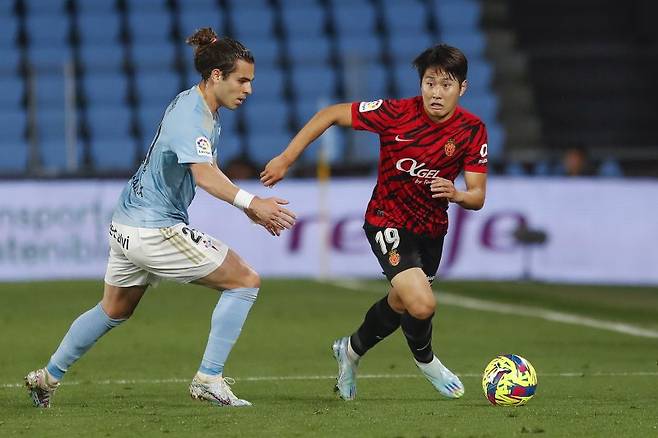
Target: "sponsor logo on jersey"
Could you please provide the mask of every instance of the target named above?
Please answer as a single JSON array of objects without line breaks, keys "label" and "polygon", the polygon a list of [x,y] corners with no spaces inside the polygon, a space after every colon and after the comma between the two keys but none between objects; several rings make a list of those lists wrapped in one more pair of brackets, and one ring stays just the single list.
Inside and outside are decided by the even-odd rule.
[{"label": "sponsor logo on jersey", "polygon": [[455,143],[453,138],[449,138],[444,147],[445,155],[449,157],[450,157],[454,154],[456,147]]},{"label": "sponsor logo on jersey", "polygon": [[398,265],[400,261],[400,257],[399,253],[395,250],[391,250],[388,255],[389,257],[389,262],[391,266],[396,266]]},{"label": "sponsor logo on jersey", "polygon": [[196,139],[195,141],[197,153],[200,156],[212,157],[212,147],[210,141],[206,137],[202,136]]},{"label": "sponsor logo on jersey", "polygon": [[401,137],[398,135],[396,135],[395,140],[399,142],[410,142],[414,140],[412,139],[408,139]]},{"label": "sponsor logo on jersey", "polygon": [[397,169],[403,172],[409,173],[411,176],[424,179],[434,179],[439,177],[438,175],[440,171],[439,169],[425,169],[426,163],[418,163],[415,159],[409,158],[404,158],[397,161],[396,166]]},{"label": "sponsor logo on jersey", "polygon": [[361,102],[359,106],[359,112],[364,113],[362,112],[367,112],[372,111],[377,109],[382,105],[383,101],[384,100],[380,99],[379,100],[367,102]]}]

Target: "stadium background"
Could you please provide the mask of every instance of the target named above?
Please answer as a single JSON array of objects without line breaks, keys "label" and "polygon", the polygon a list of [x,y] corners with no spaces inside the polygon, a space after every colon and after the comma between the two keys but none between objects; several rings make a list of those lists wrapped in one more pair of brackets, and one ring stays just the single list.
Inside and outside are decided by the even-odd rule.
[{"label": "stadium background", "polygon": [[[72,319],[98,300],[106,253],[105,229],[119,190],[143,158],[164,109],[174,95],[198,81],[185,37],[204,25],[241,40],[257,59],[254,93],[238,111],[221,111],[220,165],[241,186],[263,196],[272,193],[286,197],[302,219],[294,231],[274,240],[248,224],[238,212],[199,193],[191,210],[192,224],[228,242],[265,276],[264,291],[232,358],[240,390],[264,409],[256,414],[229,414],[222,420],[195,406],[164,406],[170,419],[162,423],[120,404],[125,394],[148,411],[180,397],[203,346],[189,345],[191,332],[200,340],[207,336],[206,311],[200,319],[189,299],[210,310],[215,298],[196,291],[186,296],[174,284],[164,285],[140,309],[134,322],[101,343],[70,376],[72,384],[57,394],[61,409],[35,423],[68,437],[72,429],[57,413],[74,411],[78,430],[102,431],[110,412],[126,415],[115,430],[186,433],[218,425],[230,434],[328,435],[355,431],[353,409],[380,422],[380,429],[356,419],[362,435],[479,435],[495,430],[509,434],[550,431],[557,436],[575,434],[647,436],[655,432],[655,393],[655,359],[658,313],[658,142],[655,136],[658,63],[658,38],[653,29],[657,3],[647,0],[611,1],[419,0],[0,0],[0,332],[0,360],[0,435],[17,435],[36,422],[17,383],[27,369],[43,362]],[[437,315],[437,343],[464,376],[468,391],[463,404],[439,404],[440,420],[429,391],[413,375],[403,341],[385,341],[366,369],[362,403],[342,408],[325,391],[334,368],[324,351],[331,339],[356,325],[383,282],[345,283],[346,278],[378,278],[379,270],[359,227],[376,173],[377,137],[371,134],[333,128],[306,152],[287,180],[270,192],[257,184],[256,175],[320,106],[337,102],[417,95],[418,78],[410,63],[415,55],[437,41],[460,47],[469,58],[469,89],[461,104],[485,120],[489,133],[490,182],[486,207],[478,213],[451,207],[451,229],[437,289],[447,293],[446,312]],[[546,386],[524,412],[512,415],[478,411],[491,424],[487,427],[454,418],[469,418],[472,407],[487,404],[478,394],[477,374],[493,355],[505,351],[519,352],[532,360]],[[147,371],[118,359],[124,353],[135,365],[145,361],[144,350],[160,364]],[[98,374],[104,375],[111,389],[84,386]],[[309,347],[302,366],[285,366],[297,360],[300,344]],[[554,414],[565,392],[575,406]],[[159,323],[163,318],[188,329],[183,334]],[[613,376],[622,379],[627,390],[600,381]],[[609,401],[592,405],[603,385]],[[134,393],[117,382],[133,378]],[[164,395],[152,400],[155,381]],[[587,377],[576,383],[568,377],[575,373]],[[297,382],[282,387],[279,377]],[[493,326],[499,336],[486,336]]]}]

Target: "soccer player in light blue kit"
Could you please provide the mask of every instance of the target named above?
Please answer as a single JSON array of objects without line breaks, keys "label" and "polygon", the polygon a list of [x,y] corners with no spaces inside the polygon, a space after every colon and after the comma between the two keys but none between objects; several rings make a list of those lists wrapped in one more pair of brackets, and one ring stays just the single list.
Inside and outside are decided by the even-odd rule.
[{"label": "soccer player in light blue kit", "polygon": [[216,161],[219,132],[219,107],[235,110],[252,91],[251,84],[254,77],[254,58],[242,44],[230,38],[219,38],[211,28],[203,28],[187,39],[187,43],[195,47],[195,66],[201,77],[200,83],[176,96],[169,105],[143,162],[121,194],[109,228],[110,251],[102,301],[75,320],[45,368],[30,372],[24,380],[36,407],[49,407],[51,396],[66,372],[100,337],[130,317],[149,285],[158,283],[160,279],[169,279],[182,283],[194,282],[223,292],[212,314],[210,335],[201,364],[189,387],[191,397],[221,406],[250,406],[249,402],[235,396],[223,374],[224,365],[258,293],[260,282],[258,274],[222,242],[189,226],[187,208],[193,200],[196,184],[215,197],[239,207],[254,222],[275,235],[294,226],[295,214],[283,207],[288,202],[278,198],[261,199],[235,186],[219,169]]}]

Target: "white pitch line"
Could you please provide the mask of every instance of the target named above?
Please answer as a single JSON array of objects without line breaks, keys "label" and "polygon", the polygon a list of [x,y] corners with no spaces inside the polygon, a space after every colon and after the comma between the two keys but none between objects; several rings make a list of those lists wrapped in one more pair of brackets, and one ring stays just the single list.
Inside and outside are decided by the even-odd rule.
[{"label": "white pitch line", "polygon": [[[73,385],[91,384],[98,385],[123,385],[146,384],[170,384],[189,383],[191,379],[175,378],[169,378],[167,379],[112,379],[93,381],[63,381],[62,385],[68,386]],[[597,372],[593,373],[573,372],[565,372],[561,373],[541,373],[538,377],[558,377],[562,378],[585,377],[637,377],[658,376],[658,372]],[[298,376],[266,376],[236,377],[235,380],[239,382],[280,381],[303,381],[332,380],[337,377],[334,375],[302,375]],[[413,374],[366,374],[358,375],[359,379],[389,379],[412,378],[419,378],[424,377],[418,373]],[[16,388],[23,387],[25,383],[7,383],[0,384],[0,388]],[[481,377],[480,373],[459,373],[458,377]]]},{"label": "white pitch line", "polygon": [[[651,338],[658,338],[658,331],[620,322],[602,320],[584,316],[549,310],[543,308],[503,303],[461,296],[441,291],[440,294],[434,293],[442,304],[475,310],[543,319],[549,321],[583,326],[625,334],[633,336]],[[375,291],[372,286],[355,281],[335,281],[329,283],[338,287],[353,290],[362,290]],[[377,292],[383,292],[382,288],[378,288]]]}]

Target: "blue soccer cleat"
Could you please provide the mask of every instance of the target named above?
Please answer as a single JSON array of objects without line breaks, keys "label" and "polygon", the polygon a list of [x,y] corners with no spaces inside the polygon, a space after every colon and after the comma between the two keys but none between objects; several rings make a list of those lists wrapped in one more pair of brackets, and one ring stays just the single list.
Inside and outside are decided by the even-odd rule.
[{"label": "blue soccer cleat", "polygon": [[438,358],[435,355],[430,363],[422,363],[415,360],[414,361],[420,370],[427,379],[441,395],[448,398],[455,399],[462,397],[464,394],[464,386],[458,377],[442,364]]},{"label": "blue soccer cleat", "polygon": [[338,375],[336,380],[336,384],[334,389],[343,400],[353,400],[356,396],[356,377],[358,364],[358,360],[351,360],[348,355],[349,337],[344,337],[334,341],[332,346],[333,354],[338,364]]}]

